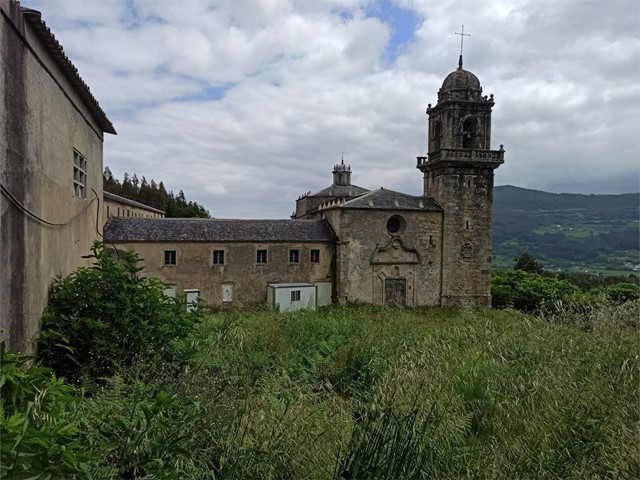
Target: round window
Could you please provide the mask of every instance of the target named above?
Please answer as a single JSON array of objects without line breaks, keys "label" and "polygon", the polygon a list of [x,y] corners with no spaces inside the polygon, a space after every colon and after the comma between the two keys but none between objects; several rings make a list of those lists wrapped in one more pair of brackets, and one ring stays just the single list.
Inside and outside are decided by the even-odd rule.
[{"label": "round window", "polygon": [[404,230],[405,226],[404,218],[398,215],[394,215],[388,219],[386,227],[388,232],[393,235],[401,234]]}]

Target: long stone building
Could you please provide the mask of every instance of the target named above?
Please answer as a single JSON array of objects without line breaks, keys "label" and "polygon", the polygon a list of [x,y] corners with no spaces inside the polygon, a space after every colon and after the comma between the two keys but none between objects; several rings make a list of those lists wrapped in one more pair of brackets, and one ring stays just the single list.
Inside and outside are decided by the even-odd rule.
[{"label": "long stone building", "polygon": [[252,220],[111,218],[105,228],[105,238],[119,248],[137,250],[144,260],[145,272],[160,279],[171,293],[181,290],[197,294],[211,305],[237,304],[244,305],[265,303],[268,289],[280,286],[289,289],[289,304],[279,306],[292,310],[301,299],[301,292],[307,285],[317,286],[316,304],[358,302],[415,306],[422,305],[491,305],[490,274],[492,254],[492,214],[494,170],[504,162],[504,149],[491,150],[491,114],[494,98],[483,94],[478,77],[463,68],[461,55],[458,68],[446,77],[438,93],[436,106],[428,105],[428,155],[417,157],[417,168],[425,175],[423,196],[414,196],[385,189],[371,190],[351,184],[351,168],[342,163],[334,167],[332,184],[316,193],[304,195],[297,200],[293,218],[284,220]]}]

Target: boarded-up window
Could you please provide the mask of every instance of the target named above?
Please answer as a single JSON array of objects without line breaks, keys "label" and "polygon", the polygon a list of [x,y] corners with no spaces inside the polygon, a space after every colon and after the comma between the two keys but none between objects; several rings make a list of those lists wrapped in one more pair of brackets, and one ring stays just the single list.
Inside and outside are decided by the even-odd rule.
[{"label": "boarded-up window", "polygon": [[222,286],[222,301],[225,302],[229,302],[233,301],[233,286],[235,286],[231,283],[223,283]]}]

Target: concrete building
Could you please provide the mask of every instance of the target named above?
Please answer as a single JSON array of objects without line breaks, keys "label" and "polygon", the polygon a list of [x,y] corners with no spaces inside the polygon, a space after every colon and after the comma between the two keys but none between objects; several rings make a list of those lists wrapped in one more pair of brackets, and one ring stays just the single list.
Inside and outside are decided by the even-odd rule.
[{"label": "concrete building", "polygon": [[[494,170],[504,161],[504,149],[491,150],[491,112],[494,105],[493,95],[483,97],[479,79],[472,73],[463,69],[461,55],[458,68],[446,77],[438,94],[437,105],[428,107],[428,155],[417,157],[417,167],[424,175],[424,195],[414,196],[381,188],[373,191],[351,184],[351,168],[342,162],[333,169],[333,182],[329,187],[298,197],[292,220],[259,221],[206,220],[188,223],[165,220],[112,218],[105,228],[105,238],[122,248],[138,250],[145,260],[145,272],[161,279],[169,288],[197,290],[204,300],[213,305],[237,302],[242,305],[272,303],[286,293],[278,292],[278,285],[288,289],[291,284],[302,283],[319,286],[318,298],[327,303],[325,292],[331,291],[331,301],[417,306],[422,305],[490,305],[491,236]],[[289,292],[291,300],[300,294]]]},{"label": "concrete building", "polygon": [[103,193],[103,214],[105,220],[114,217],[158,218],[165,218],[165,212],[136,201],[105,191]]},{"label": "concrete building", "polygon": [[103,144],[104,133],[116,134],[113,126],[37,11],[23,8],[14,0],[0,0],[0,248],[3,261],[0,270],[0,321],[3,339],[16,350],[32,351],[29,340],[38,332],[49,286],[54,276],[67,274],[88,260],[82,259],[98,236],[97,227],[102,226],[103,220],[99,205],[102,198]]}]

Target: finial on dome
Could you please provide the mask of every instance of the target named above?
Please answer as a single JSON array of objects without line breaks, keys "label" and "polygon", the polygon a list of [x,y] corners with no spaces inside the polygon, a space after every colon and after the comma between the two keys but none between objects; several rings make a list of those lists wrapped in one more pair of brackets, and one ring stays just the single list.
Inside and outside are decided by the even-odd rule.
[{"label": "finial on dome", "polygon": [[463,62],[463,42],[464,36],[472,36],[469,34],[465,34],[464,31],[464,25],[462,25],[461,33],[455,32],[454,34],[460,35],[461,37],[461,46],[459,59],[458,68],[460,70],[462,70]]}]

